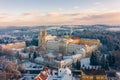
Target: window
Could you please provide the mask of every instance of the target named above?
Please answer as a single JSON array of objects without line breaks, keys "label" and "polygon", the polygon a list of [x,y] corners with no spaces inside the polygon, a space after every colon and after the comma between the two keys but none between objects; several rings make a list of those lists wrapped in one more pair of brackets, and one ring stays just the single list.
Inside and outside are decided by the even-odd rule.
[{"label": "window", "polygon": [[57,71],[55,74],[56,75],[58,75]]}]

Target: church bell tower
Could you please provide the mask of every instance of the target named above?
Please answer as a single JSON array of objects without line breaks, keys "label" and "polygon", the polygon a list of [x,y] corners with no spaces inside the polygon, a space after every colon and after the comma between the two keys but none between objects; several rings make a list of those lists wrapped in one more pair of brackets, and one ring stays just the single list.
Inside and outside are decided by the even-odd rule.
[{"label": "church bell tower", "polygon": [[38,45],[41,49],[46,50],[46,45],[45,47],[47,38],[47,33],[46,29],[42,30],[43,29],[40,29],[38,35]]}]

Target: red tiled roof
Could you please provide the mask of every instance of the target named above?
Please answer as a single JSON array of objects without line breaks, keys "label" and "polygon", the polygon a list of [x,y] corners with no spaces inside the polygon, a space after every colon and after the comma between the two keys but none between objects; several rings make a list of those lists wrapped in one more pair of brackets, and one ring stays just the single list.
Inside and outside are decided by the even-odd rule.
[{"label": "red tiled roof", "polygon": [[39,76],[42,80],[46,80],[48,78],[42,73],[41,72]]},{"label": "red tiled roof", "polygon": [[42,72],[33,80],[46,80],[47,79],[46,74],[45,76]]}]

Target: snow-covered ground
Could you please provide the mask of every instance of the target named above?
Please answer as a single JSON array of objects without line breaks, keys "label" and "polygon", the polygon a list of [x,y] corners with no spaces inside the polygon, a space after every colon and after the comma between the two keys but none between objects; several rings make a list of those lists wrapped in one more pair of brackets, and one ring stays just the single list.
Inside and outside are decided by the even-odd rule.
[{"label": "snow-covered ground", "polygon": [[38,68],[42,70],[44,66],[42,65],[41,65],[27,61],[23,63],[23,67],[28,70],[28,69],[32,69],[30,70],[34,69],[38,69]]},{"label": "snow-covered ground", "polygon": [[90,65],[90,58],[85,58],[81,59],[81,66],[82,68],[84,64],[84,67],[89,68],[87,67],[91,68],[94,68],[99,67],[101,66],[94,66]]},{"label": "snow-covered ground", "polygon": [[17,80],[33,80],[35,76],[25,76],[19,79]]},{"label": "snow-covered ground", "polygon": [[33,66],[37,66],[35,65],[37,64],[27,61],[23,63],[23,66],[26,68],[32,68]]},{"label": "snow-covered ground", "polygon": [[120,27],[116,27],[118,28],[107,28],[106,30],[110,31],[119,32],[120,31]]},{"label": "snow-covered ground", "polygon": [[[41,70],[42,72],[44,65],[40,65],[29,61],[25,61],[22,63],[25,70],[28,71],[33,70],[34,71],[38,71],[36,70],[40,71]],[[33,80],[37,74],[35,73],[36,74],[31,74],[27,72],[28,73],[23,74],[25,75],[23,76],[19,79],[17,80]]]},{"label": "snow-covered ground", "polygon": [[85,58],[81,59],[81,67],[83,67],[83,65],[86,67],[90,66],[90,58]]}]

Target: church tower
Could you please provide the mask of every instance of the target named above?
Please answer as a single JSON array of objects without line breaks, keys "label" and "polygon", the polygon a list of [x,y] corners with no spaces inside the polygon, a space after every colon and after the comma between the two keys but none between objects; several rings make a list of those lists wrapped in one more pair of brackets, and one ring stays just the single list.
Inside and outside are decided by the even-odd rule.
[{"label": "church tower", "polygon": [[70,32],[70,38],[72,36],[73,30],[72,26],[71,25]]},{"label": "church tower", "polygon": [[38,46],[41,47],[42,45],[42,30],[40,28],[38,35]]},{"label": "church tower", "polygon": [[38,39],[39,43],[38,41],[38,45],[42,50],[46,50],[46,46],[44,45],[46,45],[47,37],[47,33],[46,29],[42,30],[40,28],[38,36],[39,41]]}]

